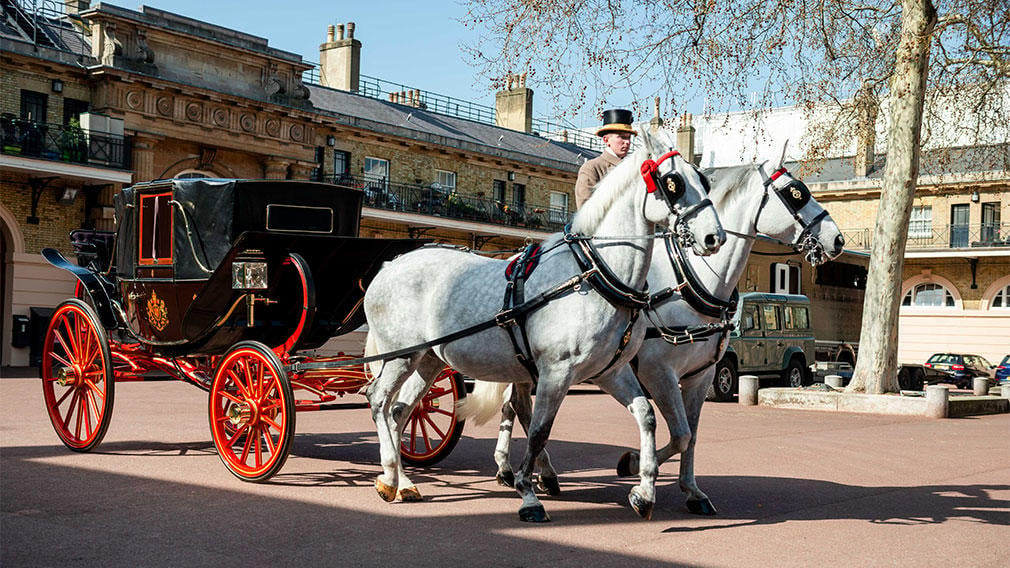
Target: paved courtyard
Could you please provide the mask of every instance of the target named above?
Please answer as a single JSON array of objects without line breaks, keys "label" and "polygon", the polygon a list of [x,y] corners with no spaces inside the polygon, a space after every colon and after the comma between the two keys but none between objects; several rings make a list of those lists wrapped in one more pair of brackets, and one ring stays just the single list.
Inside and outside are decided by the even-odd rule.
[{"label": "paved courtyard", "polygon": [[[374,491],[378,452],[369,412],[362,408],[299,414],[295,448],[283,470],[267,484],[248,484],[235,479],[221,464],[210,441],[206,415],[207,395],[178,381],[117,385],[113,424],[97,452],[79,455],[63,448],[49,425],[37,379],[0,379],[0,566],[459,566],[895,566],[1010,566],[1010,416],[1006,414],[947,420],[790,410],[710,403],[704,407],[697,461],[699,483],[720,510],[713,518],[687,514],[676,480],[676,459],[661,467],[657,507],[651,522],[638,519],[625,501],[633,482],[615,477],[614,465],[626,446],[638,442],[632,419],[611,398],[583,388],[564,401],[549,448],[562,475],[562,496],[542,498],[554,521],[546,526],[519,523],[516,493],[494,484],[492,454],[496,425],[468,426],[456,450],[436,467],[416,471],[413,478],[427,499],[419,504],[384,504]],[[515,463],[522,451],[516,440]]]}]

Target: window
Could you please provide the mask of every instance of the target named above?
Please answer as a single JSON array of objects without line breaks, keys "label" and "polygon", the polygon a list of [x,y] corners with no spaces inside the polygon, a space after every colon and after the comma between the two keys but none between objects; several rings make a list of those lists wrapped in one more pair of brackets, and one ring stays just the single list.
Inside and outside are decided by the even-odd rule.
[{"label": "window", "polygon": [[784,309],[784,325],[785,329],[807,329],[809,326],[809,315],[806,307],[794,306],[786,306]]},{"label": "window", "polygon": [[784,263],[772,263],[771,268],[771,293],[800,294],[800,267],[796,265],[792,265]]},{"label": "window", "polygon": [[494,201],[504,203],[505,197],[506,186],[506,182],[503,180],[494,179],[493,182],[492,193],[492,197]]},{"label": "window", "polygon": [[751,304],[744,306],[741,315],[741,331],[760,330],[760,318],[758,306]]},{"label": "window", "polygon": [[908,238],[932,239],[932,213],[931,206],[914,206],[912,210],[908,231]]},{"label": "window", "polygon": [[859,265],[839,262],[828,262],[816,267],[816,283],[822,285],[858,289],[865,289],[867,277],[867,269]]},{"label": "window", "polygon": [[513,204],[518,210],[524,207],[526,202],[525,185],[517,183],[513,183]]},{"label": "window", "polygon": [[342,150],[334,150],[333,155],[333,169],[335,177],[338,179],[345,174],[350,174],[350,153]]},{"label": "window", "polygon": [[902,302],[902,306],[917,307],[954,307],[955,303],[953,298],[949,291],[942,285],[933,283],[923,283],[915,286],[906,294]]},{"label": "window", "polygon": [[569,196],[567,193],[551,191],[550,196],[550,200],[549,219],[551,223],[563,224],[568,222],[569,218]]},{"label": "window", "polygon": [[89,102],[70,98],[64,98],[63,103],[63,124],[66,125],[70,123],[70,120],[75,118],[79,120],[80,114],[88,111],[88,103]]},{"label": "window", "polygon": [[762,305],[764,328],[767,330],[780,330],[777,306],[772,305]]},{"label": "window", "polygon": [[997,291],[990,304],[990,309],[1010,309],[1010,284]]},{"label": "window", "polygon": [[456,187],[456,172],[441,170],[436,170],[437,176],[437,182],[446,193],[451,193],[455,191]]},{"label": "window", "polygon": [[47,96],[46,94],[25,90],[21,90],[21,99],[20,118],[31,121],[43,123],[47,121]]},{"label": "window", "polygon": [[171,200],[173,195],[169,192],[164,193],[140,195],[139,265],[172,265],[172,240],[173,220]]},{"label": "window", "polygon": [[1001,241],[1003,237],[1000,233],[1000,202],[982,203],[981,214],[981,241],[986,244],[997,243]]},{"label": "window", "polygon": [[956,204],[951,206],[950,245],[951,248],[967,247],[969,243],[969,204]]},{"label": "window", "polygon": [[387,189],[389,182],[389,162],[385,159],[370,157],[366,157],[364,164],[364,175],[370,186],[374,188]]}]

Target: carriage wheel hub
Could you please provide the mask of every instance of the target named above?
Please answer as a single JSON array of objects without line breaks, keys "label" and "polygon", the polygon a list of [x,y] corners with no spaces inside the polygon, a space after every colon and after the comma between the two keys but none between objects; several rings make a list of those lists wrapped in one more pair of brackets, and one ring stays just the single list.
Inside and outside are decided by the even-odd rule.
[{"label": "carriage wheel hub", "polygon": [[69,367],[63,367],[58,370],[56,374],[56,382],[61,386],[73,386],[78,382],[78,378],[81,374],[75,365],[73,368]]},{"label": "carriage wheel hub", "polygon": [[231,405],[228,410],[228,419],[235,428],[239,427],[253,422],[258,413],[256,407],[248,401]]}]

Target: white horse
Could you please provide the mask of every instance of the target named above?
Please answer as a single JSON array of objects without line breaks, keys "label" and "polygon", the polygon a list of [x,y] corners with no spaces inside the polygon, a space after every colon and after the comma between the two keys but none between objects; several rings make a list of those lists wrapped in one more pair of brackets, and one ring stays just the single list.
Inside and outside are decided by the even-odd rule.
[{"label": "white horse", "polygon": [[[760,233],[791,244],[804,253],[808,262],[815,265],[839,256],[845,241],[838,227],[802,183],[791,176],[780,164],[776,171],[767,175],[762,166],[748,165],[719,171],[710,196],[731,238],[716,254],[705,258],[681,255],[672,241],[668,248],[656,247],[647,281],[654,286],[670,286],[655,292],[651,318],[665,337],[646,340],[638,353],[638,375],[667,421],[671,443],[658,451],[659,464],[681,452],[679,485],[687,495],[687,509],[698,514],[712,514],[716,512],[708,496],[698,488],[694,474],[694,452],[701,407],[714,378],[715,366],[725,353],[729,319],[736,308],[736,287],[746,267],[756,236]],[[502,405],[506,387],[477,381],[473,392],[462,402],[458,417],[474,416],[477,422],[486,421],[501,408],[504,415],[495,454],[500,484],[511,484],[512,476],[508,455],[514,418],[526,425],[530,400],[528,387],[516,384],[509,404]],[[541,469],[540,487],[554,495],[560,492],[556,473],[546,452],[537,458]],[[620,475],[631,475],[639,468],[637,455],[629,451],[617,466]],[[609,377],[594,382],[610,393]],[[633,372],[628,368],[617,372],[617,377]]]},{"label": "white horse", "polygon": [[[543,244],[538,267],[524,280],[526,302],[510,311],[505,309],[507,261],[488,259],[457,249],[429,247],[405,254],[384,266],[367,289],[364,304],[369,330],[365,354],[393,354],[368,365],[375,378],[366,390],[377,427],[383,472],[375,482],[382,499],[412,501],[422,498],[402,468],[398,446],[405,418],[445,364],[477,380],[530,384],[536,372],[539,392],[532,414],[526,454],[514,486],[522,497],[521,520],[539,522],[550,520],[531,485],[533,458],[541,453],[562,399],[574,383],[624,368],[643,341],[645,326],[636,316],[648,297],[644,290],[657,225],[671,227],[698,255],[713,254],[726,238],[697,172],[677,152],[663,152],[672,147],[671,135],[663,131],[655,136],[642,132],[643,145],[607,175],[573,221],[571,233],[554,235]],[[628,496],[633,507],[643,518],[651,515],[657,469],[652,409],[633,375],[629,381],[611,381],[613,395],[634,415],[641,433],[640,483]],[[518,361],[518,345],[535,368],[531,370]],[[592,247],[594,237],[602,244]]]}]

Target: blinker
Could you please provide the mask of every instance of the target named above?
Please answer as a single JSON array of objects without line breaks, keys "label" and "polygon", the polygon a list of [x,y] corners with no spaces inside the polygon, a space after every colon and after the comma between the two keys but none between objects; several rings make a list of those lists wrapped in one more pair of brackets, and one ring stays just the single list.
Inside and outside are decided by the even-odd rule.
[{"label": "blinker", "polygon": [[776,191],[783,202],[790,211],[795,215],[810,201],[811,195],[806,185],[797,180],[793,179],[788,184],[781,188],[777,188]]}]

